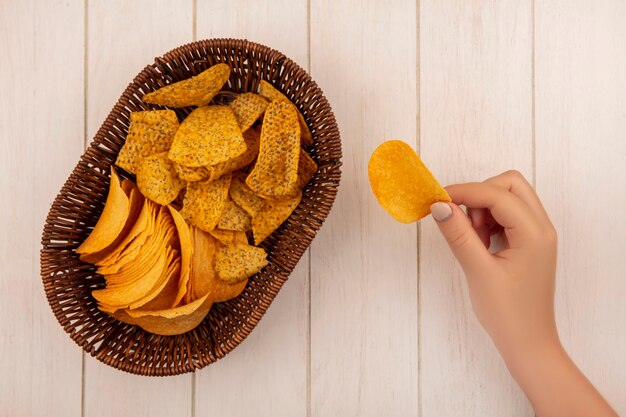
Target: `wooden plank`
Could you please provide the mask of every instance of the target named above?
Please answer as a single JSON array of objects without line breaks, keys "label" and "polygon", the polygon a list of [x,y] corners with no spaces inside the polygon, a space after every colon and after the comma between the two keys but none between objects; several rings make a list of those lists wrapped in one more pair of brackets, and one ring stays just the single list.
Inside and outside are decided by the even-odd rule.
[{"label": "wooden plank", "polygon": [[626,3],[620,0],[582,1],[540,1],[536,5],[536,115],[537,189],[553,219],[559,235],[559,256],[557,286],[557,320],[563,342],[575,361],[621,415],[626,414],[626,358],[620,348],[626,344],[624,328],[626,317],[625,245],[626,239],[626,87]]},{"label": "wooden plank", "polygon": [[[191,41],[193,29],[193,6],[191,0],[180,1],[172,0],[155,2],[146,0],[129,2],[121,0],[109,1],[89,1],[88,6],[88,50],[87,80],[88,142],[97,130],[126,86],[144,66],[152,62],[154,57],[160,55],[177,46]],[[109,367],[90,357],[86,357],[84,383],[84,415],[89,417],[118,415],[191,416],[191,397],[192,375],[164,378],[148,378],[127,374]]]},{"label": "wooden plank", "polygon": [[[443,184],[482,180],[506,170],[516,168],[532,181],[532,0],[512,0],[493,2],[480,2],[421,0],[420,5],[420,82],[421,126],[420,139],[421,157]],[[509,375],[497,352],[472,312],[462,272],[432,220],[427,219],[421,223],[420,251],[421,369],[421,415],[510,416],[532,416],[532,411],[523,394]]]},{"label": "wooden plank", "polygon": [[313,417],[334,415],[357,416],[408,416],[418,414],[417,227],[398,223],[383,211],[372,194],[367,178],[367,163],[374,148],[387,139],[404,139],[415,148],[417,132],[417,34],[415,1],[375,2],[321,0],[311,3],[311,74],[324,90],[337,118],[341,133],[344,158],[340,191],[332,211],[311,249],[311,413]]},{"label": "wooden plank", "polygon": [[[2,94],[0,101],[0,163],[2,174],[0,180],[2,239],[0,243],[0,293],[5,298],[0,304],[0,331],[3,336],[0,345],[0,415],[79,416],[81,388],[81,351],[60,327],[47,303],[39,275],[39,244],[46,215],[51,203],[82,152],[83,114],[83,46],[84,26],[82,2],[25,2],[12,0],[0,2],[0,90]],[[62,49],[63,59],[57,57]]]},{"label": "wooden plank", "polygon": [[[259,325],[241,345],[224,359],[196,374],[195,416],[227,415],[232,416],[268,415],[275,416],[304,416],[307,412],[308,321],[309,311],[308,254],[305,254]],[[306,68],[308,59],[307,0],[256,1],[230,0],[211,1],[199,0],[197,6],[197,39],[223,37],[244,38],[267,45],[279,50]]]}]

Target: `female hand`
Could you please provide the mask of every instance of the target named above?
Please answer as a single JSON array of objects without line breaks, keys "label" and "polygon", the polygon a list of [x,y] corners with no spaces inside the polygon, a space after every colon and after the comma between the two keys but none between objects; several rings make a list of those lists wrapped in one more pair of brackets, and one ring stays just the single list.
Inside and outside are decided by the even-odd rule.
[{"label": "female hand", "polygon": [[[617,416],[614,412],[569,358],[561,346],[555,321],[554,304],[557,246],[556,231],[533,188],[518,171],[509,171],[480,183],[457,184],[445,187],[454,203],[436,203],[431,206],[433,216],[466,275],[472,306],[478,319],[494,342],[512,374],[531,401],[538,416]],[[501,232],[504,247],[496,252],[489,253],[490,236]],[[467,206],[468,217],[457,205]]]}]

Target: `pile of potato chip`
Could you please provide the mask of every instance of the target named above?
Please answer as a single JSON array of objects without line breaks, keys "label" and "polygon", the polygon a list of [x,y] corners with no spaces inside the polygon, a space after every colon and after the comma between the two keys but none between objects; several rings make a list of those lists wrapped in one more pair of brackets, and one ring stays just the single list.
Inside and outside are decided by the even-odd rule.
[{"label": "pile of potato chip", "polygon": [[218,64],[196,76],[164,87],[143,97],[144,102],[173,108],[197,106],[181,123],[172,109],[132,112],[128,134],[115,164],[136,176],[136,184],[129,180],[121,181],[112,167],[110,190],[101,217],[91,233],[77,250],[82,260],[95,264],[106,280],[106,288],[93,291],[99,309],[124,322],[137,325],[150,332],[165,335],[181,334],[194,328],[202,321],[214,303],[228,300],[240,294],[250,277],[267,265],[265,249],[256,247],[287,219],[300,202],[303,188],[317,171],[317,165],[304,148],[312,144],[312,136],[300,112],[286,97],[267,82],[261,80],[259,93],[241,93],[228,105],[209,105],[230,77],[230,68],[225,64]]}]

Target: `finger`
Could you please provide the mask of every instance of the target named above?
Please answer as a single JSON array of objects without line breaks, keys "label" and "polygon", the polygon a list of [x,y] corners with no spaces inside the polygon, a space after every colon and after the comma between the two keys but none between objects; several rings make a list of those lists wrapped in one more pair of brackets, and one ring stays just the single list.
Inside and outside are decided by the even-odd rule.
[{"label": "finger", "polygon": [[489,248],[490,242],[489,226],[486,221],[488,210],[481,208],[476,208],[472,209],[466,209],[468,215],[471,220],[472,227],[476,232],[480,239],[487,249]]},{"label": "finger", "polygon": [[486,220],[488,210],[483,208],[469,208],[466,210],[468,215],[471,219],[473,229],[476,229],[487,223]]},{"label": "finger", "polygon": [[511,170],[485,180],[484,182],[498,186],[509,191],[518,197],[529,207],[540,223],[551,226],[552,224],[547,213],[535,191],[531,185],[519,171]]},{"label": "finger", "polygon": [[467,183],[453,185],[445,187],[453,202],[457,204],[462,204],[471,209],[480,208],[488,209],[496,222],[504,227],[512,247],[521,247],[527,239],[539,235],[541,226],[526,204],[515,195],[497,186],[485,183]]},{"label": "finger", "polygon": [[490,243],[490,228],[488,225],[484,224],[479,227],[474,229],[482,242],[486,249],[489,249]]},{"label": "finger", "polygon": [[456,204],[450,203],[438,202],[431,205],[431,211],[441,232],[448,243],[454,255],[457,259],[468,277],[473,276],[482,276],[487,268],[493,263],[491,256],[485,247],[483,243],[468,221],[464,213]]}]

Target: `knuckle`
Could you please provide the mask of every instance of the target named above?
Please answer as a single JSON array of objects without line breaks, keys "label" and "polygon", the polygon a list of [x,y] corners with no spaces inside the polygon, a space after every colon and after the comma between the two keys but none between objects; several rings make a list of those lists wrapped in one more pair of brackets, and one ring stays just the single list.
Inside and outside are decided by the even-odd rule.
[{"label": "knuckle", "polygon": [[544,230],[543,235],[544,240],[552,246],[556,246],[558,241],[558,235],[556,230],[553,226],[549,226]]},{"label": "knuckle", "polygon": [[550,225],[539,230],[534,234],[535,239],[534,240],[539,246],[546,248],[556,248],[558,239],[557,233],[554,227]]},{"label": "knuckle", "polygon": [[510,178],[514,182],[520,183],[521,182],[526,182],[526,180],[524,176],[519,170],[513,169],[505,172],[505,175]]},{"label": "knuckle", "polygon": [[469,242],[470,238],[470,237],[466,230],[456,230],[458,231],[454,231],[449,234],[449,238],[448,240],[451,246],[459,248],[464,246]]}]

